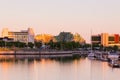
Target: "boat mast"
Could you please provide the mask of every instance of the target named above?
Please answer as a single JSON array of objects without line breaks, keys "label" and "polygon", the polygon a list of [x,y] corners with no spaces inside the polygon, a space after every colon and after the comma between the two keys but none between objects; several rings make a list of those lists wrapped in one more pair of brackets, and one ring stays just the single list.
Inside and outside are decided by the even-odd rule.
[{"label": "boat mast", "polygon": [[[91,54],[93,54],[92,47],[93,46],[92,43],[92,28],[90,32],[91,36],[90,39],[91,43],[90,41],[91,45]],[[90,72],[91,70],[90,75],[90,80],[92,80],[92,62],[91,60],[90,69],[91,69]]]},{"label": "boat mast", "polygon": [[92,28],[91,31],[91,35],[90,40],[91,42],[90,41],[91,45],[91,54],[92,52]]}]

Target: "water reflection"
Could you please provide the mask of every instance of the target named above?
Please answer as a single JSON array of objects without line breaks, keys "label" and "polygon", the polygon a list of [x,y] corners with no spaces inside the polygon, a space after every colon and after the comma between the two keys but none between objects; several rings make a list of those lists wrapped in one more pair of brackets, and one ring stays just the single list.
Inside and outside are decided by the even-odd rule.
[{"label": "water reflection", "polygon": [[61,58],[63,59],[49,59],[33,60],[24,59],[26,60],[9,61],[4,61],[0,62],[0,70],[1,80],[34,80],[117,80],[119,77],[120,71],[119,67],[118,69],[113,69],[110,67],[109,67],[107,62],[96,61],[92,60],[92,61],[86,58],[74,59],[67,59]]}]

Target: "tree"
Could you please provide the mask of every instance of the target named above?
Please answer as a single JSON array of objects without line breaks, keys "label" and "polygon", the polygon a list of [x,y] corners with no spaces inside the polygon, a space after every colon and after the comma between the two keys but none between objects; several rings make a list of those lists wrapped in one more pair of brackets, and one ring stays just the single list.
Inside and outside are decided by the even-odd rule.
[{"label": "tree", "polygon": [[12,47],[14,45],[13,42],[7,42],[6,46],[8,47]]},{"label": "tree", "polygon": [[56,37],[58,42],[69,42],[73,40],[73,34],[72,34],[69,32],[59,32],[61,33],[57,36]]},{"label": "tree", "polygon": [[116,52],[118,50],[118,46],[114,45],[113,48],[114,51]]},{"label": "tree", "polygon": [[0,41],[0,47],[4,47],[5,43],[4,41]]},{"label": "tree", "polygon": [[55,43],[53,43],[53,40],[49,40],[51,41],[47,44],[51,46],[49,47],[52,48],[52,49],[56,47],[55,46],[54,47]]},{"label": "tree", "polygon": [[33,48],[34,44],[32,42],[28,42],[28,47]]},{"label": "tree", "polygon": [[26,43],[22,42],[20,42],[16,41],[18,42],[13,42],[14,46],[19,48],[23,48],[26,47]]},{"label": "tree", "polygon": [[36,48],[40,48],[42,46],[42,42],[36,42],[34,43]]},{"label": "tree", "polygon": [[85,40],[79,35],[81,34],[75,33],[74,36],[73,41],[81,43],[85,43]]}]

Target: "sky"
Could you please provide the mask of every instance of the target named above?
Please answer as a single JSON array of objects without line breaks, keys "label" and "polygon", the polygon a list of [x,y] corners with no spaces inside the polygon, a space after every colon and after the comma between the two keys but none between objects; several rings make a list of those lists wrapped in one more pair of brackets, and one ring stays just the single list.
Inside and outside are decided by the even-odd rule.
[{"label": "sky", "polygon": [[0,35],[3,28],[9,28],[10,31],[18,31],[28,29],[26,28],[31,27],[33,28],[36,35],[39,34],[45,33],[48,34],[57,35],[61,32],[63,31],[67,32],[78,33],[88,42],[90,42],[91,31],[92,29],[92,34],[99,34],[103,32],[107,32],[111,34],[117,33],[120,34],[120,0],[0,0]]}]

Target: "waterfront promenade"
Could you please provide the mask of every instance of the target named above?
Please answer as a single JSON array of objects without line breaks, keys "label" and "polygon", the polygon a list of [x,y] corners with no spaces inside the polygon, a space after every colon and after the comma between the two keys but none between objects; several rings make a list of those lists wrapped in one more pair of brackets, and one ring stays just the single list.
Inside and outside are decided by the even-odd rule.
[{"label": "waterfront promenade", "polygon": [[73,57],[71,56],[76,55],[80,56],[84,54],[85,55],[87,55],[88,52],[86,51],[82,52],[84,51],[0,51],[0,59],[7,58],[19,58],[17,59],[22,58],[39,58],[37,59],[42,58],[48,58],[61,57]]}]

